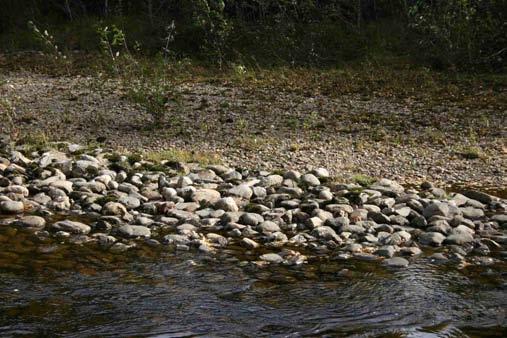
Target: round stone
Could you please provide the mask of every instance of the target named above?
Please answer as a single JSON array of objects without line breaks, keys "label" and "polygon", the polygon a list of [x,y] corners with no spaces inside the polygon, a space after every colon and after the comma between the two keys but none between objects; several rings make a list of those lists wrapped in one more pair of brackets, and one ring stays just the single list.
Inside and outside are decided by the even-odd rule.
[{"label": "round stone", "polygon": [[400,257],[395,257],[384,260],[384,263],[386,266],[396,268],[401,268],[406,267],[409,265],[409,261],[404,258]]},{"label": "round stone", "polygon": [[17,201],[3,201],[1,202],[0,203],[0,211],[7,213],[13,214],[14,213],[22,213],[24,210],[24,206],[23,202]]}]

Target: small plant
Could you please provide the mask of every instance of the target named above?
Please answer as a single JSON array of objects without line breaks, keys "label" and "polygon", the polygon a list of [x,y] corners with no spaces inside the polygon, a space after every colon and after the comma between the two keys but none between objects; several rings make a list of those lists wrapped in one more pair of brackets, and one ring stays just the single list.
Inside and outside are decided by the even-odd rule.
[{"label": "small plant", "polygon": [[68,56],[64,54],[59,47],[56,42],[54,36],[49,33],[48,30],[41,31],[32,21],[28,21],[28,25],[34,34],[36,38],[42,45],[46,53],[51,56],[52,60],[55,62],[55,66],[63,66],[68,74],[70,73],[69,62]]},{"label": "small plant", "polygon": [[469,147],[464,147],[459,153],[463,158],[471,160],[476,159],[482,158],[483,156],[482,152],[480,148],[475,146],[467,146]]},{"label": "small plant", "polygon": [[371,185],[376,181],[375,178],[372,177],[367,175],[361,174],[357,174],[352,177],[354,181],[355,182],[360,185],[364,187],[370,186]]},{"label": "small plant", "polygon": [[166,34],[164,38],[164,48],[163,46],[162,51],[164,58],[165,62],[167,62],[172,53],[170,49],[169,50],[169,45],[174,41],[176,33],[176,28],[174,20],[169,25],[165,27],[165,30]]},{"label": "small plant", "polygon": [[191,151],[180,149],[165,149],[167,150],[145,152],[142,157],[147,160],[152,162],[159,163],[162,161],[178,162],[197,163],[204,165],[209,164],[217,164],[221,163],[219,155],[212,153],[199,152]]},{"label": "small plant", "polygon": [[0,126],[0,134],[4,135],[8,135],[9,139],[14,142],[18,139],[19,135],[19,130],[17,127],[15,122],[16,112],[15,108],[13,104],[9,99],[5,98],[0,98],[0,117],[3,122]]}]

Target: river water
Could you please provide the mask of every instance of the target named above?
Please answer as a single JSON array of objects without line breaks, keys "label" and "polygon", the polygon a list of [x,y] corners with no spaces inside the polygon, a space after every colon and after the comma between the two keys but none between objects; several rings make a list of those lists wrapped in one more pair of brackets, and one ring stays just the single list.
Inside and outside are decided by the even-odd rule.
[{"label": "river water", "polygon": [[504,260],[493,265],[460,267],[454,264],[439,264],[426,257],[417,258],[406,269],[390,270],[378,263],[355,260],[345,261],[322,257],[298,267],[273,266],[260,268],[250,264],[241,264],[247,258],[237,248],[211,256],[195,252],[175,253],[144,247],[121,254],[113,255],[94,248],[50,243],[36,244],[29,235],[4,226],[0,232],[0,336],[122,337],[129,336],[192,337],[196,336],[229,337],[339,337],[343,336],[420,337],[507,337],[507,265]]}]

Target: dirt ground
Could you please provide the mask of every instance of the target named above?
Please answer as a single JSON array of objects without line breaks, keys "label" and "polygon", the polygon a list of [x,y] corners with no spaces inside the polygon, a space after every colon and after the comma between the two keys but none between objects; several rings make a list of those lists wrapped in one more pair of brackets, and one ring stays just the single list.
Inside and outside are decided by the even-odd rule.
[{"label": "dirt ground", "polygon": [[[403,183],[415,184],[427,180],[448,186],[457,184],[499,189],[507,188],[507,112],[504,107],[488,107],[473,109],[443,100],[430,106],[414,101],[352,95],[333,97],[320,94],[312,95],[275,88],[236,85],[230,83],[202,82],[184,83],[179,86],[179,103],[170,106],[166,123],[153,127],[150,115],[141,107],[131,104],[115,83],[103,83],[88,77],[55,77],[27,72],[4,72],[0,76],[0,96],[13,107],[13,120],[21,139],[32,141],[38,137],[82,143],[102,142],[104,146],[132,151],[159,150],[174,148],[197,152],[218,154],[223,163],[244,168],[280,169],[284,168],[303,169],[326,166],[337,179],[350,180],[357,174],[395,179]],[[7,114],[5,106],[2,113]]]}]

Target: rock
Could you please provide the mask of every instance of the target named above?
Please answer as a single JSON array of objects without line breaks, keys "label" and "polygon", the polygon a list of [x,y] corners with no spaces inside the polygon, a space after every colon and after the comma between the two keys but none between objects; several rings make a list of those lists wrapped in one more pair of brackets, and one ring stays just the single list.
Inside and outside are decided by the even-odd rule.
[{"label": "rock", "polygon": [[239,211],[239,209],[235,201],[232,197],[227,197],[219,199],[215,204],[215,209],[220,209],[226,211],[230,211],[235,212]]},{"label": "rock", "polygon": [[0,211],[4,213],[10,214],[21,213],[24,211],[24,206],[23,202],[17,201],[4,201],[0,202]]},{"label": "rock", "polygon": [[283,181],[283,177],[279,175],[270,175],[261,179],[261,185],[264,187],[268,187],[279,186],[281,185]]},{"label": "rock", "polygon": [[446,220],[436,220],[431,222],[429,227],[425,230],[431,232],[439,232],[443,234],[449,234],[452,229],[451,227]]},{"label": "rock", "polygon": [[448,258],[442,253],[435,253],[430,256],[429,255],[430,261],[435,262],[444,262],[448,261]]},{"label": "rock", "polygon": [[286,172],[285,171],[284,177],[285,179],[289,179],[294,181],[297,182],[299,181],[301,177],[301,173],[295,170],[290,170]]},{"label": "rock", "polygon": [[474,239],[472,235],[468,233],[464,232],[459,232],[457,233],[453,233],[450,235],[445,239],[445,243],[450,244],[462,245],[465,244],[472,242]]},{"label": "rock", "polygon": [[323,168],[317,168],[311,171],[311,173],[319,179],[328,179],[330,176],[329,172],[327,169]]},{"label": "rock", "polygon": [[346,250],[353,253],[357,253],[362,251],[363,250],[363,246],[361,244],[355,243],[350,243],[345,247],[345,251]]},{"label": "rock", "polygon": [[331,201],[333,198],[334,197],[331,191],[327,190],[321,190],[319,193],[319,199],[321,199],[327,201]]},{"label": "rock", "polygon": [[494,198],[490,195],[485,193],[473,190],[470,190],[466,191],[462,194],[469,198],[480,202],[485,204],[489,204],[493,202]]},{"label": "rock", "polygon": [[44,218],[37,216],[24,216],[14,222],[14,225],[19,227],[28,229],[33,230],[42,230],[45,226],[46,222]]},{"label": "rock", "polygon": [[374,212],[370,211],[367,215],[367,218],[372,220],[380,224],[390,224],[391,222],[390,218],[382,213],[380,212]]},{"label": "rock", "polygon": [[484,216],[485,215],[483,210],[476,208],[470,207],[466,207],[464,208],[460,208],[460,210],[465,218],[467,218],[473,220],[477,220],[483,218]]},{"label": "rock", "polygon": [[60,189],[64,191],[68,194],[72,192],[73,190],[73,183],[69,181],[63,180],[57,180],[55,181],[50,183],[49,186],[54,187]]},{"label": "rock", "polygon": [[339,243],[343,243],[341,239],[331,227],[325,226],[319,226],[314,229],[311,233],[313,236],[326,240],[332,240]]},{"label": "rock", "polygon": [[391,180],[387,179],[381,179],[368,188],[374,190],[380,191],[381,193],[388,194],[392,194],[396,195],[400,194],[404,192],[404,187],[399,184]]},{"label": "rock", "polygon": [[317,217],[311,217],[304,223],[309,227],[307,228],[313,229],[322,226],[324,222],[321,218]]},{"label": "rock", "polygon": [[264,218],[260,215],[255,213],[245,213],[241,215],[239,220],[242,224],[249,225],[253,227],[254,227],[263,222],[264,222]]},{"label": "rock", "polygon": [[242,179],[242,175],[238,172],[234,170],[231,170],[226,173],[222,174],[221,177],[227,182],[231,182],[238,181]]},{"label": "rock", "polygon": [[414,247],[404,247],[400,249],[400,254],[405,255],[412,256],[416,256],[421,254],[422,252],[422,250],[417,247],[413,246]]},{"label": "rock", "polygon": [[427,223],[426,219],[422,216],[415,216],[410,222],[410,224],[411,226],[416,228],[423,229],[427,227]]},{"label": "rock", "polygon": [[114,243],[109,249],[110,252],[115,253],[121,253],[125,252],[131,248],[131,246],[127,245],[126,244],[117,242],[118,243]]},{"label": "rock", "polygon": [[165,244],[170,245],[186,245],[190,243],[190,239],[187,236],[178,234],[171,234],[164,236],[163,240]]},{"label": "rock", "polygon": [[411,234],[405,231],[399,231],[390,235],[385,242],[386,242],[386,244],[394,245],[398,245],[398,246],[404,243],[409,241],[411,238]]},{"label": "rock", "polygon": [[445,236],[438,232],[428,232],[420,235],[418,239],[419,241],[422,245],[439,246],[443,243],[446,238]]},{"label": "rock", "polygon": [[177,182],[177,187],[179,188],[188,187],[186,186],[191,186],[193,183],[191,179],[189,177],[185,176],[180,176]]},{"label": "rock", "polygon": [[501,226],[505,228],[507,225],[507,214],[500,214],[492,216],[490,220],[496,222]]},{"label": "rock", "polygon": [[114,202],[110,201],[112,202],[108,202],[103,206],[102,211],[102,215],[122,216],[127,213],[128,213],[126,208],[123,204],[116,202]]},{"label": "rock", "polygon": [[228,194],[236,196],[245,199],[249,199],[252,197],[253,193],[252,189],[247,185],[245,184],[241,184],[239,185],[234,187],[228,190]]},{"label": "rock", "polygon": [[141,201],[137,198],[133,196],[129,195],[127,196],[123,196],[118,199],[118,202],[124,205],[129,210],[138,208],[141,204]]},{"label": "rock", "polygon": [[120,234],[126,237],[142,237],[149,238],[151,235],[151,230],[148,228],[144,226],[134,225],[124,225],[118,228],[119,235]]},{"label": "rock", "polygon": [[63,231],[68,233],[77,234],[87,234],[91,231],[91,227],[83,223],[77,222],[76,221],[64,220],[65,221],[60,221],[52,224],[51,228],[58,231]]},{"label": "rock", "polygon": [[341,227],[340,232],[347,232],[359,234],[363,234],[365,231],[364,227],[360,225],[356,225],[350,224],[349,225],[345,225]]},{"label": "rock", "polygon": [[194,201],[198,203],[208,205],[212,205],[216,203],[221,197],[221,195],[218,191],[211,189],[197,189],[192,193],[191,197],[192,201]]},{"label": "rock", "polygon": [[393,257],[396,251],[394,247],[395,246],[390,245],[388,246],[384,246],[378,249],[375,253],[380,256],[384,257],[389,258]]},{"label": "rock", "polygon": [[401,257],[394,257],[392,258],[391,258],[384,260],[384,264],[389,267],[396,268],[401,268],[406,267],[409,265],[409,261]]},{"label": "rock", "polygon": [[39,160],[39,167],[44,168],[55,162],[62,162],[67,161],[69,160],[66,154],[58,151],[53,150],[43,154]]},{"label": "rock", "polygon": [[449,207],[447,204],[440,202],[436,202],[429,204],[425,209],[424,207],[423,216],[428,219],[434,216],[439,216],[448,217],[449,215]]},{"label": "rock", "polygon": [[248,238],[243,238],[240,243],[243,246],[249,249],[255,249],[259,247],[260,245],[256,242],[255,241]]},{"label": "rock", "polygon": [[315,175],[311,174],[306,174],[301,177],[301,182],[309,186],[318,186],[322,183],[320,181]]},{"label": "rock", "polygon": [[268,253],[260,256],[259,258],[263,261],[276,264],[279,264],[283,262],[283,258],[279,255],[274,253]]},{"label": "rock", "polygon": [[265,234],[281,231],[279,225],[271,221],[264,221],[257,226],[258,229],[257,230]]},{"label": "rock", "polygon": [[253,195],[258,198],[263,199],[267,196],[267,192],[265,188],[263,187],[257,187],[257,186],[253,188]]}]

